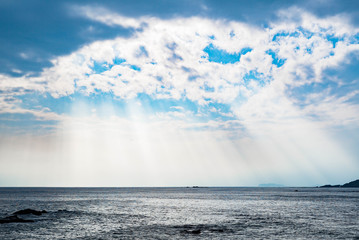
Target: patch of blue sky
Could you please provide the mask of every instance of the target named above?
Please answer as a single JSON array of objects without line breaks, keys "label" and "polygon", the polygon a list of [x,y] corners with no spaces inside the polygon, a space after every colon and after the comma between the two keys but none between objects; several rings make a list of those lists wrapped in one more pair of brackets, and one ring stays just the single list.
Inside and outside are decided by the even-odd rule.
[{"label": "patch of blue sky", "polygon": [[198,111],[198,106],[193,102],[187,99],[182,99],[178,100],[172,99],[157,99],[145,93],[138,93],[137,98],[141,103],[144,109],[148,109],[147,110],[155,113],[156,112],[163,112],[176,111],[174,107],[180,107],[187,111],[196,112]]},{"label": "patch of blue sky", "polygon": [[183,58],[179,55],[173,52],[172,56],[167,59],[172,62],[183,61]]},{"label": "patch of blue sky", "polygon": [[273,64],[277,66],[278,67],[279,67],[283,66],[286,61],[286,59],[280,59],[277,54],[277,53],[270,49],[271,50],[267,50],[266,53],[271,56],[273,60],[272,63]]},{"label": "patch of blue sky", "polygon": [[244,93],[240,91],[236,97],[232,102],[231,106],[233,109],[237,109],[241,106],[247,102],[248,102],[249,96],[248,92]]},{"label": "patch of blue sky", "polygon": [[313,53],[313,49],[311,48],[306,48],[306,52],[309,54],[312,54]]},{"label": "patch of blue sky", "polygon": [[280,38],[289,36],[291,34],[288,32],[280,32],[278,33],[277,33],[273,36],[272,41],[276,41],[275,42],[280,40]]},{"label": "patch of blue sky", "polygon": [[351,44],[359,44],[359,33],[357,33],[355,34],[349,38],[350,45]]},{"label": "patch of blue sky", "polygon": [[333,48],[335,48],[337,43],[340,41],[343,41],[344,39],[344,37],[338,37],[332,34],[333,35],[326,35],[326,37],[327,41],[331,42],[333,44]]},{"label": "patch of blue sky", "polygon": [[[136,98],[131,100],[126,100],[117,98],[110,92],[103,92],[99,90],[95,90],[95,92],[88,95],[76,91],[73,95],[58,98],[54,98],[49,94],[42,95],[38,94],[28,94],[17,97],[23,101],[20,105],[22,108],[32,110],[41,110],[46,109],[46,111],[64,115],[81,117],[82,116],[91,116],[94,114],[102,119],[111,116],[126,117],[131,117],[131,102],[136,101],[140,102],[139,108],[145,113],[145,117],[158,113],[165,113],[177,111],[186,113],[191,112],[187,117],[192,121],[199,122],[206,122],[210,120],[221,120],[225,121],[235,119],[230,114],[230,106],[225,104],[210,102],[206,105],[198,105],[197,103],[184,98],[178,100],[172,99],[157,99],[147,94],[143,93],[138,94]],[[48,128],[57,124],[57,121],[49,121],[39,120],[31,114],[6,115],[2,114],[0,120],[2,124],[9,127],[30,128],[30,126],[46,129],[42,126],[46,124]]]},{"label": "patch of blue sky", "polygon": [[215,62],[223,64],[233,64],[240,61],[240,57],[245,54],[252,51],[252,49],[250,48],[244,48],[239,52],[234,53],[230,53],[222,49],[216,47],[211,43],[202,50],[208,55],[203,58],[207,58],[209,62]]},{"label": "patch of blue sky", "polygon": [[106,71],[110,69],[110,66],[105,62],[100,62],[94,61],[92,69],[95,74],[99,74]]},{"label": "patch of blue sky", "polygon": [[243,78],[245,86],[246,86],[247,88],[251,81],[255,81],[259,86],[264,87],[270,79],[266,78],[263,73],[260,73],[255,70],[252,70],[245,74],[245,76]]},{"label": "patch of blue sky", "polygon": [[323,72],[324,79],[331,79],[335,80],[339,79],[342,83],[347,84],[358,80],[359,72],[359,67],[358,69],[359,63],[359,56],[357,53],[353,53],[346,56],[347,64],[343,64],[337,67],[333,67],[325,69]]},{"label": "patch of blue sky", "polygon": [[[94,72],[95,74],[99,74],[109,70],[114,66],[117,65],[119,65],[126,62],[126,60],[121,58],[115,58],[112,63],[103,62],[99,62],[95,61],[93,62],[93,66],[91,68]],[[137,66],[131,65],[131,67],[134,66],[134,68],[139,68]],[[133,69],[135,70],[137,69]]]},{"label": "patch of blue sky", "polygon": [[8,121],[8,126],[17,126],[17,122],[21,122],[23,126],[30,126],[36,124],[49,124],[49,125],[57,123],[57,121],[55,120],[42,120],[40,119],[36,116],[30,113],[0,113],[0,118],[1,122],[5,122]]},{"label": "patch of blue sky", "polygon": [[[95,92],[88,95],[78,91],[70,95],[57,98],[52,97],[50,94],[38,95],[40,94],[28,94],[16,97],[23,101],[19,106],[25,109],[36,110],[40,110],[46,108],[50,111],[59,114],[63,114],[68,115],[72,114],[79,115],[90,115],[92,109],[96,109],[96,114],[101,117],[102,116],[104,117],[114,113],[107,112],[107,106],[113,106],[116,115],[121,116],[125,116],[126,114],[125,108],[126,102],[122,99],[118,99],[110,92],[102,92],[101,90],[95,89]],[[77,103],[81,103],[85,107],[81,109],[81,113],[73,113],[74,107]]]},{"label": "patch of blue sky", "polygon": [[299,38],[297,37],[303,36],[308,39],[310,39],[314,34],[314,33],[307,30],[301,27],[299,27],[293,32],[287,32],[283,31],[278,33],[273,36],[272,41],[278,41],[283,37],[290,37]]},{"label": "patch of blue sky", "polygon": [[148,57],[149,55],[147,50],[144,46],[140,46],[139,49],[139,55],[138,53],[137,57],[142,57],[143,56]]},{"label": "patch of blue sky", "polygon": [[[161,76],[156,76],[156,79],[161,82],[163,81],[163,77]],[[165,87],[163,85],[160,87]]]},{"label": "patch of blue sky", "polygon": [[130,68],[136,71],[141,71],[141,68],[138,66],[134,65],[130,65]]},{"label": "patch of blue sky", "polygon": [[209,84],[205,82],[202,88],[203,89],[207,92],[215,92],[215,88],[208,85]]},{"label": "patch of blue sky", "polygon": [[43,124],[23,125],[20,124],[11,126],[6,125],[6,123],[2,123],[0,119],[0,132],[3,136],[8,134],[13,135],[22,135],[30,133],[33,135],[42,135],[56,130],[56,126],[55,124],[51,125],[44,123]]},{"label": "patch of blue sky", "polygon": [[[278,33],[273,36],[272,41],[278,42],[282,37],[292,37],[297,38],[301,36],[303,36],[308,39],[310,39],[314,34],[314,33],[310,31],[303,28],[303,27],[299,27],[293,32],[284,32],[286,31],[280,32]],[[322,34],[318,34],[333,44],[333,48],[335,48],[337,43],[340,41],[344,41],[344,37],[343,36],[339,37],[332,34],[328,35]],[[355,39],[355,37],[352,38]]]},{"label": "patch of blue sky", "polygon": [[113,64],[110,66],[113,67],[115,65],[119,65],[125,62],[126,62],[126,60],[122,58],[116,58],[114,59],[113,60]]},{"label": "patch of blue sky", "polygon": [[289,87],[288,85],[288,88],[286,92],[290,98],[294,99],[297,106],[302,107],[313,103],[307,101],[308,96],[312,94],[319,93],[319,94],[331,89],[335,89],[339,86],[338,85],[337,83],[330,81],[326,81],[328,82],[306,84],[301,86],[293,87]]},{"label": "patch of blue sky", "polygon": [[201,107],[201,109],[202,111],[207,113],[208,115],[206,118],[212,119],[225,121],[229,120],[233,120],[236,119],[234,115],[232,115],[231,106],[228,104],[213,102],[208,103],[210,104]]},{"label": "patch of blue sky", "polygon": [[218,103],[210,103],[210,104],[203,106],[201,106],[199,110],[199,114],[201,114],[194,120],[198,123],[207,123],[210,121],[222,122],[226,122],[226,124],[222,126],[220,125],[213,126],[209,125],[196,126],[187,128],[187,129],[192,131],[215,130],[221,130],[232,131],[237,130],[240,128],[244,130],[243,126],[242,126],[237,122],[229,122],[238,118],[234,116],[234,115],[230,109],[230,105],[226,104]]},{"label": "patch of blue sky", "polygon": [[192,69],[184,66],[182,66],[181,69],[186,72],[188,73],[192,72]]},{"label": "patch of blue sky", "polygon": [[298,27],[297,30],[298,31],[305,37],[308,39],[310,39],[314,34],[314,33],[310,31],[305,29],[302,27]]},{"label": "patch of blue sky", "polygon": [[[86,96],[79,94],[73,100],[85,103],[88,107],[87,111],[92,111],[92,109],[96,109],[96,115],[100,117],[106,117],[114,115],[122,117],[126,117],[128,113],[126,108],[127,104],[127,100],[114,96],[113,92],[104,92],[98,89],[95,89],[95,92],[90,94]],[[109,112],[109,106],[112,109]],[[89,112],[85,113],[89,115]]]},{"label": "patch of blue sky", "polygon": [[[271,76],[266,76],[262,73],[259,72],[255,70],[252,70],[245,74],[243,78],[243,83],[246,88],[254,93],[258,91],[257,87],[260,87],[260,88],[264,87],[268,84],[273,80]],[[232,105],[238,107],[247,102],[248,100],[248,95],[243,95],[240,91],[239,93],[235,100],[234,100]],[[253,89],[254,86],[250,84],[253,82],[258,86],[254,88]]]},{"label": "patch of blue sky", "polygon": [[42,120],[30,113],[0,113],[0,133],[8,133],[8,132],[12,134],[17,133],[25,133],[31,131],[32,133],[48,131],[54,129],[58,122],[59,121],[53,120]]},{"label": "patch of blue sky", "polygon": [[[346,96],[359,88],[359,79],[358,81],[359,70],[357,67],[359,63],[359,59],[354,55],[348,57],[350,64],[344,65],[337,67],[329,68],[323,71],[322,75],[322,82],[316,82],[297,87],[292,88],[287,90],[289,96],[297,100],[299,106],[304,106],[308,104],[306,101],[308,94],[318,93],[320,94],[324,93],[329,95],[335,98],[340,98]],[[348,99],[347,102],[358,104],[359,102],[359,95],[357,94]]]},{"label": "patch of blue sky", "polygon": [[230,109],[230,105],[226,104],[218,103],[209,101],[209,103],[205,105],[199,105],[196,103],[185,98],[177,100],[173,99],[156,99],[149,95],[144,93],[139,93],[137,98],[141,103],[141,107],[146,111],[153,114],[158,113],[165,113],[177,111],[189,112],[193,113],[190,117],[192,120],[200,122],[206,122],[209,120],[231,120],[236,119],[232,116],[230,116],[231,111]]},{"label": "patch of blue sky", "polygon": [[[359,57],[352,54],[347,57],[349,63],[336,68],[335,67],[327,69],[323,71],[323,79],[327,82],[335,82],[338,86],[334,86],[331,90],[331,94],[340,97],[344,96],[350,93],[359,89],[359,78],[358,80],[359,72],[358,66],[359,64]],[[359,95],[357,95],[348,100],[348,102],[352,102],[359,103]]]},{"label": "patch of blue sky", "polygon": [[190,81],[194,81],[200,77],[199,75],[191,75],[189,76],[188,77],[189,82]]},{"label": "patch of blue sky", "polygon": [[174,42],[166,44],[166,47],[171,50],[174,51],[177,47],[178,46],[176,42]]},{"label": "patch of blue sky", "polygon": [[44,94],[30,93],[32,94],[28,94],[16,96],[16,98],[21,100],[20,107],[25,109],[34,110],[39,110],[47,108],[51,110],[50,111],[54,112],[58,114],[69,113],[69,109],[70,110],[73,103],[72,94],[71,96],[67,96],[56,98],[52,97],[49,93]]},{"label": "patch of blue sky", "polygon": [[301,35],[299,31],[294,31],[296,32],[280,32],[276,34],[273,36],[272,41],[278,41],[283,37],[293,37],[297,38]]}]

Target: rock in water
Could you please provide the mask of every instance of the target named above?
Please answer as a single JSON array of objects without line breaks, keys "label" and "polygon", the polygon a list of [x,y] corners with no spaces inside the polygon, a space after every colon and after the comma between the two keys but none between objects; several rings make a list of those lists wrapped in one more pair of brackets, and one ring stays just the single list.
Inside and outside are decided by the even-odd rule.
[{"label": "rock in water", "polygon": [[184,233],[195,234],[200,234],[201,232],[201,230],[200,229],[197,229],[193,230],[184,230]]},{"label": "rock in water", "polygon": [[0,219],[0,224],[7,223],[15,223],[30,222],[35,222],[32,220],[27,220],[17,217],[19,216],[13,215],[12,216],[8,216],[4,218]]},{"label": "rock in water", "polygon": [[42,213],[47,213],[47,211],[43,210],[44,211],[39,211],[31,209],[26,209],[18,211],[12,214],[15,215],[21,215],[32,214],[38,216],[42,215]]},{"label": "rock in water", "polygon": [[201,230],[199,229],[195,229],[197,230],[192,230],[191,233],[194,234],[200,234],[201,232]]}]

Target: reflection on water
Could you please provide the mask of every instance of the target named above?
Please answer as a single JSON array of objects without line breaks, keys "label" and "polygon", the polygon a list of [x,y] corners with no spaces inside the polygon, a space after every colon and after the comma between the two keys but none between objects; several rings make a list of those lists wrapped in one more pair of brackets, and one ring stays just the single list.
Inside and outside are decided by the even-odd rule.
[{"label": "reflection on water", "polygon": [[228,239],[251,238],[300,239],[359,239],[359,189],[278,188],[0,188],[0,218],[6,217],[19,210],[29,208],[48,211],[40,216],[29,214],[20,217],[33,220],[35,222],[0,224],[0,239],[131,239]]}]

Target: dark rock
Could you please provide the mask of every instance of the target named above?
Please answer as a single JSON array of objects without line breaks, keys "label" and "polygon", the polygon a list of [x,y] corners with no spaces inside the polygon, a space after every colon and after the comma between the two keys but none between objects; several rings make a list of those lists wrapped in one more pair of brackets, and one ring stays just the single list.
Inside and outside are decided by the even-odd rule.
[{"label": "dark rock", "polygon": [[39,211],[31,209],[26,209],[18,211],[12,214],[15,215],[21,215],[32,214],[38,216],[42,215],[42,213],[47,213],[47,211],[43,210],[44,211]]},{"label": "dark rock", "polygon": [[201,230],[200,229],[197,229],[193,230],[185,230],[185,233],[194,234],[200,234],[201,232]]},{"label": "dark rock", "polygon": [[332,187],[336,188],[340,187],[349,188],[355,188],[359,187],[359,179],[345,184],[343,185],[328,185],[320,186],[320,188],[334,188]]},{"label": "dark rock", "polygon": [[343,187],[354,188],[359,187],[359,179],[354,181],[353,181],[345,184],[340,187]]},{"label": "dark rock", "polygon": [[1,218],[0,220],[0,224],[9,223],[18,223],[31,222],[35,222],[32,220],[27,220],[20,218],[19,217],[15,215],[10,215],[12,216],[8,216],[4,218]]}]

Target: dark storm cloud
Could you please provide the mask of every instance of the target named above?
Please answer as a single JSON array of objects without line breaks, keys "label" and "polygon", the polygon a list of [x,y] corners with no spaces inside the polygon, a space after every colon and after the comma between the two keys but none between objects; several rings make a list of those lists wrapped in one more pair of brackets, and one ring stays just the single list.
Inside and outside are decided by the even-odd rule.
[{"label": "dark storm cloud", "polygon": [[111,27],[69,14],[69,4],[64,1],[10,1],[12,2],[1,3],[0,14],[0,73],[15,75],[20,75],[21,73],[12,72],[14,68],[24,73],[29,72],[37,72],[46,67],[51,66],[50,60],[56,56],[65,55],[75,50],[81,46],[92,41],[102,39],[112,38],[119,35],[124,36],[129,35],[131,31],[120,27]]}]

